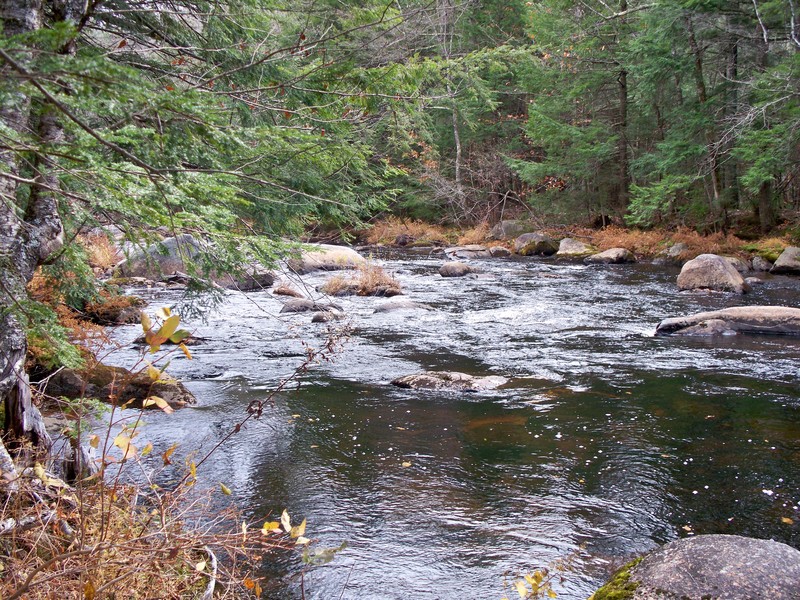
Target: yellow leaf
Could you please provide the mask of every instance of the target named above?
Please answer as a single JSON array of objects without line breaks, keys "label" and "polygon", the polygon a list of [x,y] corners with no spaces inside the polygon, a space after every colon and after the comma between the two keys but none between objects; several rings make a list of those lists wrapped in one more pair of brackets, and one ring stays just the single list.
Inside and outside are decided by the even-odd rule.
[{"label": "yellow leaf", "polygon": [[90,441],[89,443],[91,447],[97,449],[99,446],[100,441],[100,437],[96,434],[92,434],[90,437]]},{"label": "yellow leaf", "polygon": [[173,454],[178,446],[175,442],[171,447],[166,450],[162,455],[164,467],[173,463],[170,459],[171,455]]},{"label": "yellow leaf", "polygon": [[191,360],[193,359],[192,355],[187,347],[184,343],[180,343],[179,347],[184,354],[187,358],[187,359]]},{"label": "yellow leaf", "polygon": [[190,470],[191,477],[195,479],[197,478],[196,463],[192,461],[189,466]]},{"label": "yellow leaf", "polygon": [[84,587],[84,600],[94,600],[96,592],[95,588],[92,581],[87,581]]},{"label": "yellow leaf", "polygon": [[159,407],[162,411],[168,414],[174,413],[174,409],[169,405],[167,401],[160,397],[156,396],[150,396],[143,401],[143,407],[154,406]]},{"label": "yellow leaf", "polygon": [[180,317],[177,315],[173,315],[166,319],[161,327],[157,333],[157,337],[166,339],[165,341],[175,333],[180,322]]},{"label": "yellow leaf", "polygon": [[224,484],[220,482],[220,487],[223,494],[227,495],[231,495],[232,493],[231,489],[229,488]]},{"label": "yellow leaf", "polygon": [[281,532],[280,523],[273,521],[265,522],[261,530],[264,535],[268,535],[271,533]]},{"label": "yellow leaf", "polygon": [[291,532],[291,522],[290,517],[286,509],[284,509],[281,516],[281,523],[285,532],[287,533]]},{"label": "yellow leaf", "polygon": [[140,454],[143,457],[148,455],[153,450],[153,446],[152,443],[147,443],[145,447],[142,450]]},{"label": "yellow leaf", "polygon": [[161,307],[163,308],[159,308],[156,312],[156,316],[157,316],[162,319],[167,319],[171,314],[171,309],[168,307]]},{"label": "yellow leaf", "polygon": [[48,477],[44,468],[40,463],[35,463],[34,468],[34,475],[43,483],[47,485]]},{"label": "yellow leaf", "polygon": [[792,524],[795,522],[790,518],[786,517],[782,517],[781,519],[782,523],[791,525]]},{"label": "yellow leaf", "polygon": [[411,467],[412,463],[407,461],[402,463],[402,467]]},{"label": "yellow leaf", "polygon": [[207,565],[207,561],[203,560],[203,561],[198,562],[195,566],[196,571],[200,572],[204,571]]},{"label": "yellow leaf", "polygon": [[147,369],[147,373],[150,379],[154,382],[158,381],[161,377],[161,371],[148,363]]},{"label": "yellow leaf", "polygon": [[527,596],[528,592],[526,587],[524,581],[520,580],[515,583],[515,587],[520,597],[524,599]]},{"label": "yellow leaf", "polygon": [[303,519],[300,525],[291,528],[290,535],[293,538],[297,538],[304,535],[306,527],[306,519]]},{"label": "yellow leaf", "polygon": [[141,319],[142,329],[146,335],[152,328],[152,321],[146,313],[142,312],[141,315]]},{"label": "yellow leaf", "polygon": [[307,538],[302,536],[299,536],[296,541],[296,545],[306,545],[310,543],[310,539]]},{"label": "yellow leaf", "polygon": [[122,450],[123,454],[123,460],[129,458],[135,458],[137,451],[136,447],[131,442],[131,438],[124,433],[120,433],[114,438],[113,444]]},{"label": "yellow leaf", "polygon": [[249,578],[245,578],[243,582],[244,587],[249,590],[251,590],[255,588],[256,582]]},{"label": "yellow leaf", "polygon": [[549,589],[548,592],[548,597],[551,598],[557,598],[557,593],[555,592],[551,589]]},{"label": "yellow leaf", "polygon": [[257,598],[261,596],[262,592],[262,588],[260,586],[258,582],[255,582],[253,591],[255,595]]}]

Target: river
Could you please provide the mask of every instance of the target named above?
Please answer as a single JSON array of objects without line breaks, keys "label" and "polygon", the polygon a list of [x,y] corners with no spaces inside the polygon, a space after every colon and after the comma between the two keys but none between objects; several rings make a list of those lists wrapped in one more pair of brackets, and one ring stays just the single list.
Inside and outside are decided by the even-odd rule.
[{"label": "river", "polygon": [[[592,266],[549,259],[495,259],[476,262],[483,271],[478,277],[443,279],[437,273],[443,257],[402,253],[374,259],[401,282],[407,298],[431,307],[373,314],[375,307],[392,299],[353,297],[335,299],[348,316],[333,329],[350,328],[337,351],[271,400],[262,417],[232,437],[199,472],[201,486],[225,483],[247,517],[256,520],[287,508],[296,522],[305,517],[317,547],[347,546],[330,564],[309,569],[303,578],[306,599],[494,599],[518,597],[504,585],[532,569],[565,563],[554,589],[562,600],[584,600],[622,562],[677,537],[707,533],[728,533],[771,538],[800,548],[800,339],[732,336],[709,339],[652,336],[662,318],[743,304],[799,305],[799,279],[769,276],[748,295],[678,293],[675,268],[648,265]],[[194,361],[175,355],[167,372],[185,381],[199,403],[170,415],[149,412],[141,438],[155,443],[154,457],[177,441],[178,453],[210,448],[237,423],[252,400],[263,399],[304,360],[305,347],[323,344],[331,325],[310,323],[310,313],[278,316],[282,301],[268,292],[227,294],[225,303],[183,323],[208,342],[193,347]],[[389,385],[392,378],[424,370],[449,370],[509,377],[509,386],[486,393],[412,391]],[[295,554],[265,560],[264,598],[300,598],[300,562]],[[153,291],[147,296],[152,308],[179,303],[177,291]],[[302,279],[310,292],[332,274],[318,272]],[[136,352],[126,348],[113,354],[113,360],[130,367]],[[125,345],[141,331],[127,325],[114,334]]]}]

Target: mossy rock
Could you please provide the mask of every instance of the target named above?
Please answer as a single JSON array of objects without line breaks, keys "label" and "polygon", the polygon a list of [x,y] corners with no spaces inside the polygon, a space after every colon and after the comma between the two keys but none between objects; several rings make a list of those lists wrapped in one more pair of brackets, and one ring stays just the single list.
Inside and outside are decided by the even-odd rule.
[{"label": "mossy rock", "polygon": [[642,556],[630,562],[618,570],[612,577],[609,582],[595,592],[588,600],[628,600],[633,598],[634,593],[639,586],[639,582],[631,581],[631,570],[642,561]]}]

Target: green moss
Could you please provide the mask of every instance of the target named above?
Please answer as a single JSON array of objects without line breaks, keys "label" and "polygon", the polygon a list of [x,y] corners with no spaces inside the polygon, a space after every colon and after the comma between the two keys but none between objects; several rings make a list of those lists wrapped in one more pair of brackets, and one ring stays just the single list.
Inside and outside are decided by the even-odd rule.
[{"label": "green moss", "polygon": [[759,256],[774,263],[786,247],[785,243],[779,240],[772,239],[764,241],[752,243],[745,245],[743,249]]},{"label": "green moss", "polygon": [[608,582],[594,593],[589,600],[627,600],[633,597],[634,593],[639,586],[639,582],[630,581],[631,573],[631,569],[640,563],[643,558],[640,557],[627,564],[617,571]]}]

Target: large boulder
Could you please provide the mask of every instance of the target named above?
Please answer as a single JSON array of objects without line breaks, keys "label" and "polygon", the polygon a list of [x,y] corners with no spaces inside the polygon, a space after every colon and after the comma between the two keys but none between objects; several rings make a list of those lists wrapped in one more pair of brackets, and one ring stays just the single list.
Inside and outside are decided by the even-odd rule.
[{"label": "large boulder", "polygon": [[471,273],[476,272],[474,268],[462,262],[451,261],[443,264],[439,270],[439,274],[443,277],[462,277]]},{"label": "large boulder", "polygon": [[712,254],[702,254],[684,265],[677,279],[677,285],[680,290],[689,290],[700,289],[731,292],[741,294],[746,293],[750,288],[736,268],[726,258]]},{"label": "large boulder", "polygon": [[521,220],[504,220],[497,223],[491,230],[489,234],[490,239],[497,240],[509,240],[514,239],[525,233],[530,232],[532,228],[529,223]]},{"label": "large boulder", "polygon": [[549,256],[554,254],[558,251],[558,247],[554,241],[547,235],[540,233],[525,233],[514,240],[514,250],[517,254],[525,256],[538,255],[542,255]]},{"label": "large boulder", "polygon": [[584,242],[570,238],[563,238],[560,242],[556,256],[561,257],[569,257],[578,258],[587,256],[592,254],[596,251],[592,246]]},{"label": "large boulder", "polygon": [[656,329],[656,335],[678,334],[683,335],[754,334],[786,335],[800,336],[800,309],[780,306],[741,306],[699,313],[683,317],[677,317],[665,319],[659,323]]},{"label": "large boulder", "polygon": [[445,255],[451,260],[460,259],[491,258],[491,253],[487,248],[481,245],[475,244],[470,245],[451,247],[444,250]]},{"label": "large boulder", "polygon": [[770,540],[764,540],[732,535],[702,535],[671,542],[645,556],[638,564],[624,568],[616,574],[608,584],[593,594],[590,600],[796,600],[800,595],[800,551],[785,544]]},{"label": "large boulder", "polygon": [[[142,408],[145,399],[154,396],[161,398],[173,409],[196,403],[196,399],[182,383],[163,374],[158,380],[154,381],[146,371],[135,373],[121,367],[97,364],[82,370],[61,369],[47,379],[46,387],[43,391],[52,396],[72,398],[95,398],[105,401],[113,401],[120,405],[126,404],[130,408]],[[157,408],[156,404],[150,404],[148,408]]]},{"label": "large boulder", "polygon": [[509,382],[506,378],[499,376],[478,377],[458,372],[438,372],[430,371],[401,377],[391,381],[392,385],[404,388],[418,389],[466,391],[483,391],[495,389]]},{"label": "large boulder", "polygon": [[583,261],[587,264],[615,264],[632,263],[636,262],[636,258],[632,252],[624,248],[613,248],[603,252],[586,257]]},{"label": "large boulder", "polygon": [[326,271],[356,268],[367,263],[364,257],[350,247],[325,244],[312,244],[288,261],[288,267],[299,274],[303,274],[318,270]]},{"label": "large boulder", "polygon": [[187,272],[187,263],[199,254],[203,248],[202,243],[190,234],[182,234],[177,236],[166,238],[143,249],[133,252],[117,266],[118,274],[123,277],[142,277],[153,280],[159,280],[176,272]]},{"label": "large boulder", "polygon": [[800,274],[800,247],[787,247],[778,258],[769,272],[776,274],[790,274],[795,275]]}]

